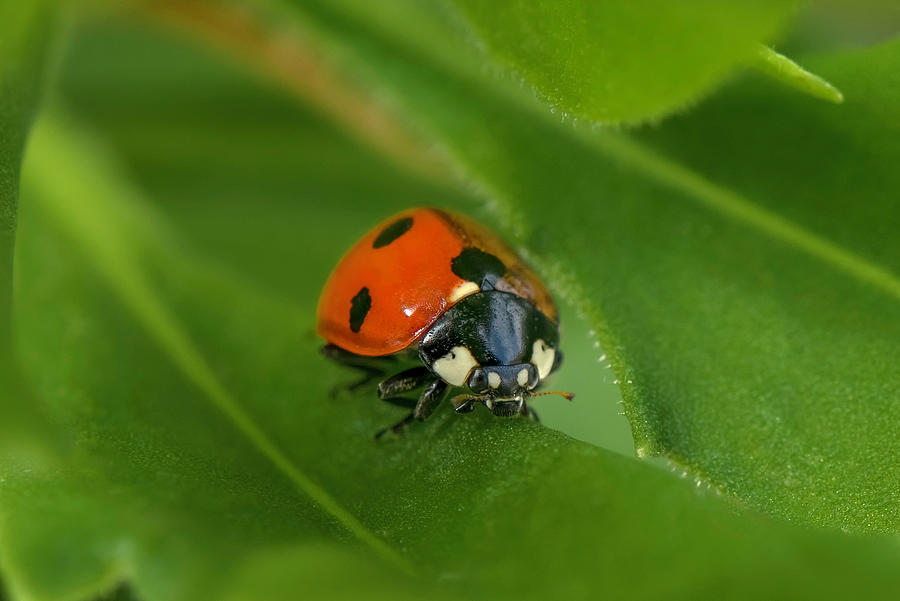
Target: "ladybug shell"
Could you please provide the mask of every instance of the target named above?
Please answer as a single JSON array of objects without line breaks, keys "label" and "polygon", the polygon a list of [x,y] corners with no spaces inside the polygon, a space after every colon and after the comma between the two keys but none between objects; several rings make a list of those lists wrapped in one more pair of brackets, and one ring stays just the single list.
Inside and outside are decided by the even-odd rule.
[{"label": "ladybug shell", "polygon": [[461,215],[434,208],[416,208],[397,214],[378,225],[349,250],[336,267],[326,283],[318,303],[317,332],[325,340],[355,354],[369,356],[383,356],[406,349],[418,341],[447,309],[466,296],[483,290],[494,289],[509,292],[529,301],[553,322],[558,322],[558,313],[550,293],[533,272],[512,249],[484,227]]}]

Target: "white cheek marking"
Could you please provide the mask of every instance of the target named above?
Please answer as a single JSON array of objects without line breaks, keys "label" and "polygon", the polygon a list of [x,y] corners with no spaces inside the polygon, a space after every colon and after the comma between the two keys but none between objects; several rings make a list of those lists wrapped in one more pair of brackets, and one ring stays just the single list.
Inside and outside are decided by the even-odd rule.
[{"label": "white cheek marking", "polygon": [[490,388],[495,389],[499,388],[501,384],[501,378],[499,374],[495,372],[488,372],[488,383]]},{"label": "white cheek marking", "polygon": [[518,372],[517,377],[517,382],[519,386],[523,387],[527,384],[528,380],[528,373],[527,369],[523,369]]},{"label": "white cheek marking", "polygon": [[454,303],[464,297],[477,292],[480,291],[479,285],[473,282],[467,281],[456,286],[452,291],[449,297],[449,302]]},{"label": "white cheek marking", "polygon": [[438,359],[433,363],[432,368],[443,380],[452,385],[457,386],[463,386],[472,368],[478,365],[471,353],[465,346],[455,346],[444,356]]},{"label": "white cheek marking", "polygon": [[540,339],[534,342],[532,353],[531,363],[534,364],[538,371],[539,377],[542,380],[548,376],[553,366],[555,359],[555,350],[547,345],[543,340]]}]

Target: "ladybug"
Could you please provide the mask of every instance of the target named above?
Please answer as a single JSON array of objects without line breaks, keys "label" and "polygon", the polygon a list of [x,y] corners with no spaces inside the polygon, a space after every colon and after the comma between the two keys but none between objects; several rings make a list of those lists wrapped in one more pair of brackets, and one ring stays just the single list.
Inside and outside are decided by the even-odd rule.
[{"label": "ladybug", "polygon": [[[317,307],[317,332],[327,343],[321,351],[327,357],[365,372],[365,377],[348,388],[353,389],[384,375],[407,359],[419,364],[386,378],[376,387],[380,399],[412,409],[408,416],[396,424],[377,433],[376,438],[390,429],[399,434],[410,421],[427,419],[451,389],[463,389],[450,400],[458,413],[468,413],[480,402],[498,416],[524,415],[538,419],[526,400],[544,394],[559,394],[571,400],[572,393],[534,391],[560,366],[558,311],[550,294],[538,277],[511,248],[487,229],[465,216],[435,208],[415,208],[391,217],[373,229],[345,254],[326,282]],[[403,395],[422,387],[417,401],[406,399]]]}]

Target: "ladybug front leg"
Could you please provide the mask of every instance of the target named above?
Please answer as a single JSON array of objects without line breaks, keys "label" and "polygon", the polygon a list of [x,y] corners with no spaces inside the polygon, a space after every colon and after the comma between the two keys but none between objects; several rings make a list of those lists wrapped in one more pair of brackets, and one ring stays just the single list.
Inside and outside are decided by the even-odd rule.
[{"label": "ladybug front leg", "polygon": [[448,389],[448,385],[440,379],[433,379],[426,387],[421,394],[412,412],[395,424],[376,433],[375,438],[379,438],[389,430],[396,434],[401,434],[407,425],[414,420],[422,421],[431,415],[442,399]]},{"label": "ladybug front leg", "polygon": [[449,386],[442,380],[436,379],[422,393],[413,411],[414,418],[421,421],[426,419],[432,414],[443,398]]},{"label": "ladybug front leg", "polygon": [[527,404],[527,402],[523,402],[521,412],[520,410],[521,415],[531,419],[537,423],[540,423],[540,419],[536,411],[532,407]]}]

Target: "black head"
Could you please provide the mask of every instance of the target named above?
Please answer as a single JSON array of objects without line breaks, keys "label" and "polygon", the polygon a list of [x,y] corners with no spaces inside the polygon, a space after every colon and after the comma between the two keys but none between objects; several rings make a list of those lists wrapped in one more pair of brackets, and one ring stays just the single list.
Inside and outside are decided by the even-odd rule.
[{"label": "black head", "polygon": [[523,399],[555,369],[559,362],[556,347],[559,339],[558,326],[526,300],[511,293],[492,290],[479,292],[461,300],[443,314],[427,333],[420,343],[419,352],[424,363],[433,373],[451,385],[468,388],[480,400],[497,412],[506,408],[505,403],[510,403],[509,410],[514,414],[512,404],[520,407]]}]

